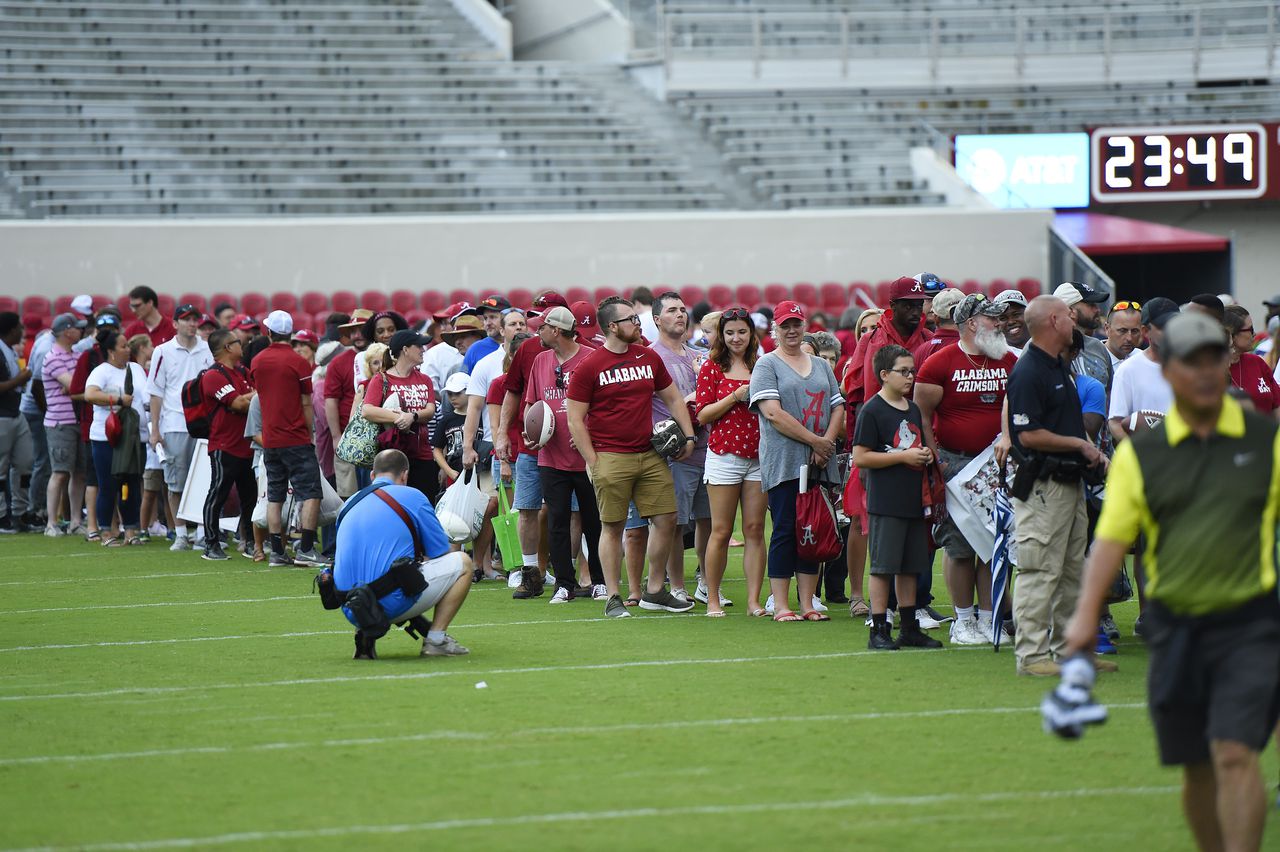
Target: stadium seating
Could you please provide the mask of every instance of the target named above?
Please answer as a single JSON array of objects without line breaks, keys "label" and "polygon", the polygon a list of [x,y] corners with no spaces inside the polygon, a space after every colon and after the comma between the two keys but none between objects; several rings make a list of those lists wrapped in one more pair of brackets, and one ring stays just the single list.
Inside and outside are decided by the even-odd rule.
[{"label": "stadium seating", "polygon": [[301,309],[312,314],[327,314],[329,307],[329,298],[327,294],[315,291],[304,291],[301,295],[299,304]]},{"label": "stadium seating", "polygon": [[209,298],[209,306],[211,311],[216,310],[218,305],[225,304],[230,304],[239,312],[239,299],[231,294],[219,292],[211,294]]},{"label": "stadium seating", "polygon": [[206,298],[202,295],[197,293],[185,293],[178,297],[178,304],[192,304],[202,313],[208,311],[208,306]]},{"label": "stadium seating", "polygon": [[4,296],[0,296],[0,312],[13,312],[20,313],[20,304],[18,300],[12,297]]},{"label": "stadium seating", "polygon": [[354,292],[348,291],[343,290],[332,293],[331,305],[333,310],[349,314],[360,306],[359,301]]}]

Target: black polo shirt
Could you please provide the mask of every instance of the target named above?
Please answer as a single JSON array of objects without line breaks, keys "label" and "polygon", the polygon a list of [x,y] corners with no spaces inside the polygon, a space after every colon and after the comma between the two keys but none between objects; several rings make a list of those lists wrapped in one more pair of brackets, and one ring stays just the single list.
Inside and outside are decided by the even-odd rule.
[{"label": "black polo shirt", "polygon": [[[1026,457],[1020,438],[1022,432],[1043,429],[1058,435],[1086,439],[1081,405],[1073,377],[1068,368],[1060,359],[1052,357],[1031,342],[1009,376],[1006,390],[1012,443],[1020,457]],[[1050,454],[1067,459],[1084,460],[1079,452]]]}]

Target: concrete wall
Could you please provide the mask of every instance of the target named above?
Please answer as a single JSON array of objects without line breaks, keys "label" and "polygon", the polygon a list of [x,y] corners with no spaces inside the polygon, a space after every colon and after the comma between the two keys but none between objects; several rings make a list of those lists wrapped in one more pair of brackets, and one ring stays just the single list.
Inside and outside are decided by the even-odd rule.
[{"label": "concrete wall", "polygon": [[619,62],[626,59],[633,45],[632,25],[607,0],[520,0],[512,6],[511,18],[517,58],[524,60],[555,61]]},{"label": "concrete wall", "polygon": [[164,292],[259,292],[352,289],[423,289],[657,285],[882,280],[926,270],[957,279],[1046,275],[1048,211],[879,209],[827,212],[653,214],[566,216],[231,220],[29,221],[0,223],[0,295],[99,293],[116,296],[141,283]]},{"label": "concrete wall", "polygon": [[454,8],[465,18],[507,59],[513,58],[513,38],[511,24],[486,0],[449,0]]}]

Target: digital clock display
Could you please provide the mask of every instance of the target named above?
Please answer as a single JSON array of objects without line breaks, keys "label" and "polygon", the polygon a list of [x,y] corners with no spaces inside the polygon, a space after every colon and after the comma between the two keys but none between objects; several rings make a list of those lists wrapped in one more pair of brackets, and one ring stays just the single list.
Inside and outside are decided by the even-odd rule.
[{"label": "digital clock display", "polygon": [[1093,199],[1101,203],[1260,198],[1268,192],[1267,158],[1269,141],[1266,128],[1259,124],[1099,128],[1091,133],[1092,172],[1091,177]]}]

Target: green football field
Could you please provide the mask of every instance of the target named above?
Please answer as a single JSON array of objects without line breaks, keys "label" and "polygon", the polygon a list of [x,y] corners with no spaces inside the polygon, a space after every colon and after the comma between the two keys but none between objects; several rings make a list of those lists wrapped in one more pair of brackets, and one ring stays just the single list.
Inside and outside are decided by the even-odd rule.
[{"label": "green football field", "polygon": [[[1071,744],[1041,733],[1037,704],[1050,682],[1016,677],[1010,650],[866,652],[867,628],[834,606],[830,623],[778,624],[748,617],[739,605],[725,619],[647,614],[612,622],[590,600],[552,607],[546,601],[513,602],[503,583],[476,585],[451,633],[473,651],[467,658],[420,658],[414,640],[398,630],[379,642],[379,662],[353,662],[351,630],[311,593],[311,570],[266,568],[241,559],[211,564],[190,553],[170,554],[164,544],[108,550],[77,540],[21,536],[0,538],[0,674],[0,784],[4,791],[0,846],[103,849],[234,848],[261,849],[441,848],[458,849],[719,849],[805,846],[883,849],[1059,849],[1170,850],[1190,847],[1177,804],[1178,773],[1158,767],[1144,699],[1145,652],[1130,630],[1136,603],[1115,610],[1124,631],[1119,674],[1103,675],[1097,695],[1111,707],[1111,721]],[[742,595],[741,550],[733,552],[727,595]],[[1272,812],[1268,841],[1280,842],[1280,818]],[[1269,783],[1277,774],[1271,751],[1264,760]]]}]

